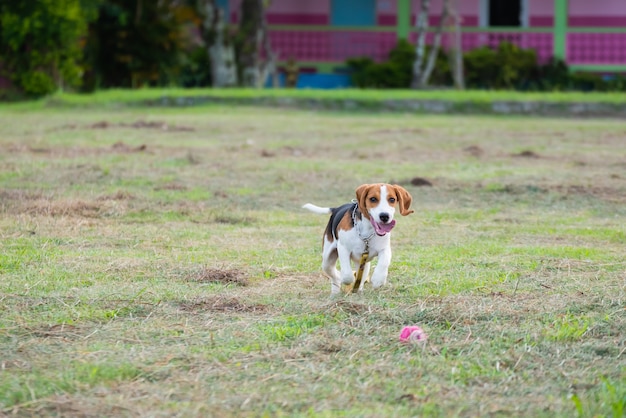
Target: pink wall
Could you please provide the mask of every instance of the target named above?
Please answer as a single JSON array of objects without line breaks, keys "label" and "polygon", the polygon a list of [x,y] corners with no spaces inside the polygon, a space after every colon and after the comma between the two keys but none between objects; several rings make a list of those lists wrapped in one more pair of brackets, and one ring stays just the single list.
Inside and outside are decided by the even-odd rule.
[{"label": "pink wall", "polygon": [[272,0],[268,9],[269,13],[286,13],[309,14],[330,14],[330,4],[331,0],[300,1],[287,0]]},{"label": "pink wall", "polygon": [[[606,26],[621,27],[626,26],[626,0],[568,0],[568,25],[575,27],[587,26],[590,27],[599,27]],[[554,1],[540,0],[529,0],[529,20],[530,26],[553,26],[554,5]]]},{"label": "pink wall", "polygon": [[[477,26],[479,21],[479,4],[480,0],[456,0],[458,5],[458,9],[462,17],[462,26]],[[395,26],[397,19],[397,0],[377,0],[378,24],[384,26]],[[440,15],[442,8],[443,0],[431,0],[429,8],[429,24],[434,26],[438,24]],[[415,24],[417,15],[419,14],[421,4],[421,0],[411,0],[411,25]]]},{"label": "pink wall", "polygon": [[[458,11],[462,18],[462,26],[479,26],[480,0],[456,0],[456,4]],[[439,21],[439,16],[441,13],[443,4],[443,0],[431,0],[429,10],[429,25],[438,25]],[[412,0],[412,10],[414,16],[418,16],[421,6],[421,0]]]},{"label": "pink wall", "polygon": [[626,0],[569,0],[569,15],[568,24],[571,26],[612,26],[621,27],[626,26]]},{"label": "pink wall", "polygon": [[613,15],[626,16],[626,1],[622,0],[568,0],[570,15],[581,16],[581,15],[600,16],[611,16]]},{"label": "pink wall", "polygon": [[544,0],[528,0],[528,18],[529,26],[534,27],[549,27],[553,26],[554,4],[553,0],[548,1]]},{"label": "pink wall", "polygon": [[330,11],[330,0],[303,1],[283,0],[272,0],[267,13],[267,19],[269,24],[300,24],[325,25],[329,23]]},{"label": "pink wall", "polygon": [[[626,0],[569,0],[569,13],[568,24],[573,27],[588,26],[601,26],[626,27]],[[331,0],[304,1],[300,0],[272,0],[267,16],[269,24],[279,24],[326,25],[330,23]],[[553,26],[554,0],[528,0],[528,22],[530,27],[549,27]],[[481,0],[456,0],[462,19],[463,26],[479,26],[481,7]],[[395,26],[397,21],[397,0],[377,0],[376,4],[377,12],[377,24],[383,26]],[[431,0],[429,15],[429,25],[436,26],[438,22],[443,0]],[[236,21],[242,0],[229,0],[229,6],[232,22]],[[414,25],[420,6],[421,0],[411,0],[412,15],[410,24]]]},{"label": "pink wall", "polygon": [[[301,25],[324,25],[329,24],[330,10],[330,0],[303,1],[285,0],[272,0],[269,8],[267,12],[267,20],[269,24]],[[236,22],[240,11],[241,0],[229,0],[230,18],[231,22]]]}]

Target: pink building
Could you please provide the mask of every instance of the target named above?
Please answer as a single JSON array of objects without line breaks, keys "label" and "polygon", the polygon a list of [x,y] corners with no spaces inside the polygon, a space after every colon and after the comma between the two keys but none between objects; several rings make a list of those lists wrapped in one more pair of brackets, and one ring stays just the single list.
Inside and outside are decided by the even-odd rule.
[{"label": "pink building", "polygon": [[[540,60],[544,61],[554,56],[564,59],[573,70],[605,72],[626,72],[626,0],[451,0],[462,19],[462,48],[467,51],[484,45],[496,47],[504,39],[525,48],[534,48]],[[414,25],[420,9],[421,0],[272,0],[267,15],[273,49],[278,52],[281,62],[293,56],[301,68],[320,74],[334,73],[351,57],[368,56],[376,60],[384,60],[399,38],[408,38],[412,43],[416,39]],[[220,0],[219,4],[226,8],[231,22],[237,22],[241,0]],[[438,24],[443,0],[431,0],[429,18],[431,30]],[[443,47],[449,41],[444,36]]]}]

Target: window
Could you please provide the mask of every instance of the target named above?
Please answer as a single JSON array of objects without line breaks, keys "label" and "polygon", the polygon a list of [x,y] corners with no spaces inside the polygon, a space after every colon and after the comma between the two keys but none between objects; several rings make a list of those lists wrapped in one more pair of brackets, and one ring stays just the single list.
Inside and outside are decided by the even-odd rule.
[{"label": "window", "polygon": [[372,26],[376,24],[376,0],[331,0],[331,24],[337,26]]},{"label": "window", "polygon": [[528,0],[481,0],[480,21],[481,26],[528,27]]}]

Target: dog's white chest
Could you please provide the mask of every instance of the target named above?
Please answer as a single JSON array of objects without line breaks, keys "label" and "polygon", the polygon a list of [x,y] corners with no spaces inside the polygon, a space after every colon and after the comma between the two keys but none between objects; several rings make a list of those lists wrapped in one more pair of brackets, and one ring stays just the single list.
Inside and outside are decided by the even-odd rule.
[{"label": "dog's white chest", "polygon": [[356,261],[359,261],[364,252],[368,252],[368,262],[379,255],[380,252],[390,247],[390,234],[388,234],[381,236],[374,235],[363,238],[358,232],[356,228],[346,231],[340,231],[339,236],[339,244],[345,247],[350,253],[351,258]]}]

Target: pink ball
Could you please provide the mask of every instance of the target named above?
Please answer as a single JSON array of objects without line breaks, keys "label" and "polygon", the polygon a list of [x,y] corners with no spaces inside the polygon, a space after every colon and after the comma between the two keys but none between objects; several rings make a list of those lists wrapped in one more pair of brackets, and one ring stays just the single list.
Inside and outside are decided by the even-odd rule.
[{"label": "pink ball", "polygon": [[414,342],[412,343],[422,342],[427,340],[427,334],[418,326],[405,326],[402,330],[398,339],[402,342]]}]

